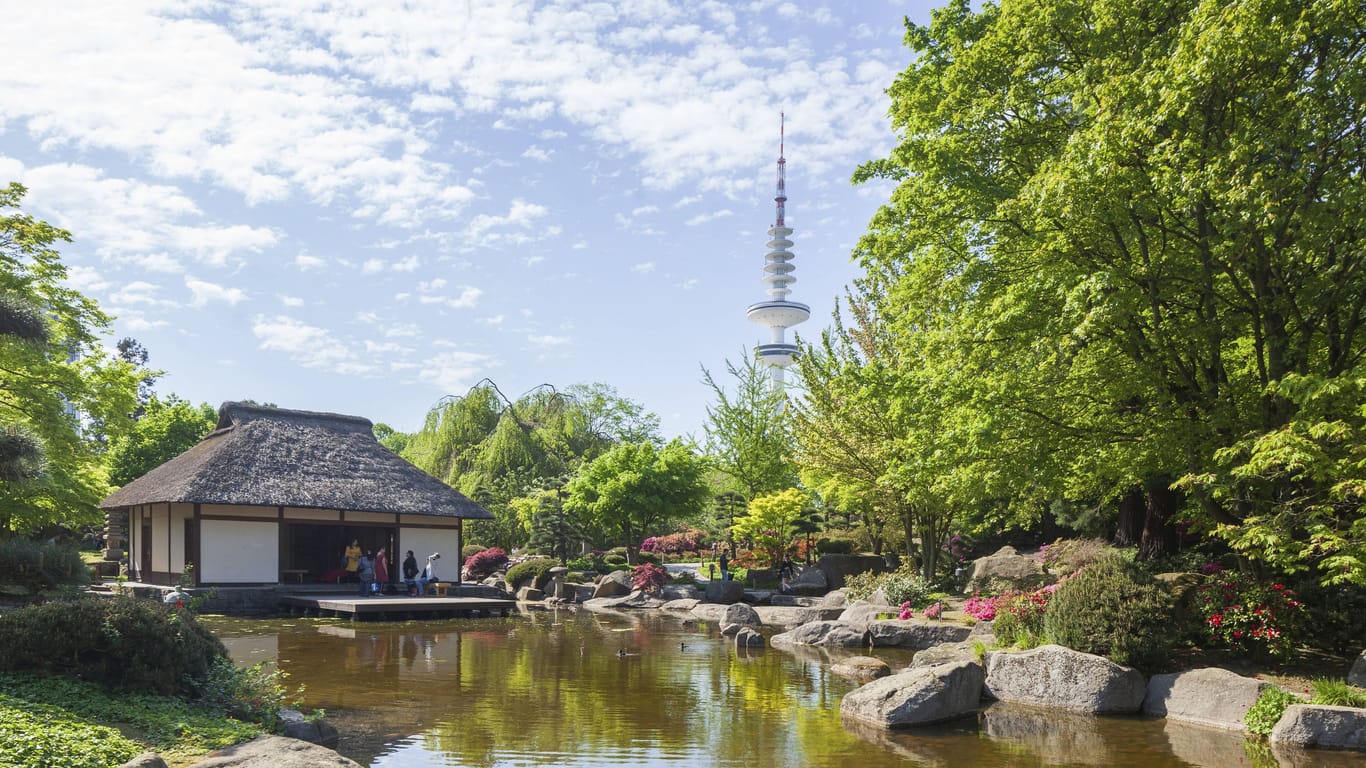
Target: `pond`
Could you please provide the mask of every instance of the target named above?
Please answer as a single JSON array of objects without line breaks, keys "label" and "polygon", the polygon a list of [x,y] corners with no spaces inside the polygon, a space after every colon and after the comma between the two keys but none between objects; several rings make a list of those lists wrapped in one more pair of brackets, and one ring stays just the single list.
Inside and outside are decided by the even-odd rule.
[{"label": "pond", "polygon": [[[537,611],[501,618],[394,623],[354,623],[329,619],[259,620],[205,617],[239,663],[273,660],[289,675],[288,684],[305,686],[304,704],[325,709],[342,734],[340,753],[372,767],[477,766],[669,766],[863,768],[878,766],[1015,766],[1068,765],[1139,767],[1278,765],[1267,755],[1247,755],[1241,736],[1143,719],[1072,717],[994,705],[973,718],[947,726],[892,734],[844,726],[839,717],[839,701],[856,685],[830,673],[818,651],[797,654],[771,649],[738,650],[711,625],[653,613],[602,614],[583,611]],[[1318,752],[1294,763],[1336,767],[1361,766],[1361,754]],[[909,655],[878,652],[895,668],[909,662]]]}]

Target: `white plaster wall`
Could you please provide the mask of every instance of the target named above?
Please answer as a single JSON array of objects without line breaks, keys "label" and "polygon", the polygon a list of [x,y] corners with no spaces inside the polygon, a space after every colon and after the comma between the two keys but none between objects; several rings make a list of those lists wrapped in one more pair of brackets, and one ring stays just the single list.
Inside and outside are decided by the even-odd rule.
[{"label": "white plaster wall", "polygon": [[200,543],[203,562],[201,569],[201,581],[212,583],[249,583],[262,582],[273,583],[279,581],[279,532],[277,522],[256,522],[232,520],[201,520]]},{"label": "white plaster wall", "polygon": [[438,576],[443,580],[456,580],[462,563],[460,554],[461,546],[458,530],[423,529],[419,528],[400,528],[398,540],[399,554],[394,559],[398,569],[397,573],[401,577],[401,563],[408,550],[413,550],[420,569],[425,566],[425,558],[434,552],[439,552],[442,556],[437,562]]},{"label": "white plaster wall", "polygon": [[193,505],[180,503],[171,504],[170,554],[171,556],[170,569],[172,573],[182,573],[186,562],[185,541],[185,528],[186,520],[193,517]]},{"label": "white plaster wall", "polygon": [[152,567],[154,572],[165,572],[170,571],[170,553],[168,549],[168,536],[170,535],[169,504],[156,504],[151,506],[152,524]]}]

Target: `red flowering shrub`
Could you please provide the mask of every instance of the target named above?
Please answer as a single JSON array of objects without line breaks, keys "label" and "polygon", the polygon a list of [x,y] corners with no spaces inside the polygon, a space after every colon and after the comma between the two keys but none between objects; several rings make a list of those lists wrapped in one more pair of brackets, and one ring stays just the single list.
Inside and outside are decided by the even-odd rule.
[{"label": "red flowering shrub", "polygon": [[650,563],[645,563],[634,567],[632,575],[632,585],[634,589],[650,594],[656,594],[662,589],[668,578],[666,570],[660,566]]},{"label": "red flowering shrub", "polygon": [[1011,591],[995,598],[995,618],[992,632],[1003,645],[1019,644],[1032,645],[1042,640],[1044,635],[1044,618],[1051,598],[1059,585],[1053,584],[1032,592]]},{"label": "red flowering shrub", "polygon": [[997,609],[996,604],[996,598],[988,597],[981,597],[977,592],[964,603],[963,609],[964,613],[980,621],[992,621],[996,616]]},{"label": "red flowering shrub", "polygon": [[1196,588],[1194,607],[1202,621],[1202,633],[1204,638],[1216,645],[1254,657],[1268,657],[1285,660],[1292,656],[1303,623],[1305,610],[1294,594],[1281,583],[1264,584],[1245,574],[1227,571],[1215,575],[1210,581]]},{"label": "red flowering shrub", "polygon": [[471,556],[465,561],[464,568],[465,573],[474,577],[488,575],[500,569],[508,563],[509,559],[507,554],[502,548],[494,547],[479,552]]},{"label": "red flowering shrub", "polygon": [[640,547],[640,551],[661,554],[679,554],[687,552],[694,552],[703,547],[706,536],[704,531],[697,529],[685,529],[685,530],[663,536],[645,538]]}]

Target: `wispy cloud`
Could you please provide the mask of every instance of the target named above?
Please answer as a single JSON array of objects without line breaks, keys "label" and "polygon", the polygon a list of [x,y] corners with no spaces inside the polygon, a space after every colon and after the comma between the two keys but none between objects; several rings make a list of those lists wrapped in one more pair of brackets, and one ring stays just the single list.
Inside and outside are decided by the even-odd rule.
[{"label": "wispy cloud", "polygon": [[188,305],[195,308],[200,308],[212,303],[225,303],[229,305],[236,305],[246,299],[246,294],[241,288],[227,287],[214,283],[197,279],[191,276],[186,276],[185,284],[192,294],[192,299]]}]

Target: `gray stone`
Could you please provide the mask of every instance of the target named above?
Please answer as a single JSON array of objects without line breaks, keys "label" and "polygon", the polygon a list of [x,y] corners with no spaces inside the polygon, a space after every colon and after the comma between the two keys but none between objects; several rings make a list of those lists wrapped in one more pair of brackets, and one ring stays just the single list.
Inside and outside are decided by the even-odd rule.
[{"label": "gray stone", "polygon": [[820,607],[823,603],[823,598],[812,596],[800,596],[789,594],[774,594],[769,601],[769,605],[780,607]]},{"label": "gray stone", "polygon": [[335,748],[338,744],[340,739],[337,729],[324,719],[309,720],[302,712],[291,708],[282,708],[278,714],[282,723],[283,736],[301,740],[331,748]]},{"label": "gray stone", "polygon": [[625,596],[606,598],[593,598],[583,602],[584,607],[594,610],[627,608],[634,609],[643,609],[658,608],[663,605],[664,601],[656,597],[648,595],[640,591],[634,591]]},{"label": "gray stone", "polygon": [[1363,650],[1354,663],[1347,677],[1347,684],[1359,687],[1366,688],[1366,650]]},{"label": "gray stone", "polygon": [[661,609],[671,611],[691,611],[699,605],[700,601],[694,598],[680,598],[666,601],[661,607]]},{"label": "gray stone", "polygon": [[146,752],[138,755],[120,766],[118,768],[167,768],[167,764],[161,756],[152,752]]},{"label": "gray stone", "polygon": [[706,602],[728,605],[741,602],[744,597],[744,587],[740,582],[730,581],[712,581],[707,584],[704,595]]},{"label": "gray stone", "polygon": [[914,655],[909,668],[917,668],[964,661],[968,661],[976,663],[984,663],[987,654],[984,653],[982,658],[978,659],[978,647],[985,647],[978,641],[964,641],[955,643],[946,643],[921,650]]},{"label": "gray stone", "polygon": [[720,620],[723,625],[732,623],[753,626],[763,624],[755,609],[744,603],[737,603],[726,607]]},{"label": "gray stone", "polygon": [[1137,712],[1146,695],[1145,679],[1138,670],[1120,666],[1102,657],[1083,653],[1057,645],[1046,645],[1035,649],[1018,653],[994,653],[988,660],[984,691],[988,696],[1005,702],[1027,704],[1092,714]]},{"label": "gray stone", "polygon": [[1108,729],[1104,721],[1094,716],[1032,707],[1021,707],[997,703],[983,709],[979,717],[980,731],[993,741],[1003,742],[1010,754],[1021,755],[1021,764],[1081,766],[1108,766],[1114,763],[1117,751],[1131,746],[1127,741],[1122,745],[1111,742],[1106,734],[1116,732],[1113,728]]},{"label": "gray stone", "polygon": [[811,608],[778,606],[758,606],[755,610],[765,625],[789,627],[793,627],[814,621],[837,620],[843,610],[836,608],[823,608],[815,607]]},{"label": "gray stone", "polygon": [[994,588],[993,581],[1017,589],[1032,589],[1050,582],[1040,560],[1020,555],[1012,546],[1005,546],[991,555],[980,558],[973,562],[966,588],[967,593]]},{"label": "gray stone", "polygon": [[[1163,731],[1173,755],[1187,764],[1201,768],[1223,768],[1240,763],[1245,764],[1244,758],[1247,741],[1247,735],[1228,729],[1210,728],[1192,724],[1167,720],[1163,725]],[[1293,768],[1289,765],[1281,763],[1280,768]],[[1268,763],[1268,768],[1276,763]]]},{"label": "gray stone", "polygon": [[983,681],[983,670],[980,664],[963,662],[916,669],[873,681],[847,694],[841,702],[841,716],[888,728],[931,724],[951,720],[975,713],[979,706]]},{"label": "gray stone", "polygon": [[602,577],[597,584],[592,597],[595,599],[625,596],[631,593],[633,589],[631,575],[628,571],[616,571]]},{"label": "gray stone", "polygon": [[835,589],[844,587],[846,576],[872,571],[879,573],[886,571],[885,561],[882,557],[871,555],[850,555],[828,554],[820,557],[814,565],[824,576],[829,587]]},{"label": "gray stone", "polygon": [[1302,704],[1289,706],[1271,732],[1270,739],[1271,743],[1303,747],[1361,750],[1366,750],[1366,709],[1348,707]]},{"label": "gray stone", "polygon": [[822,599],[822,604],[824,607],[839,608],[845,608],[848,604],[848,599],[846,590],[841,589],[828,592]]},{"label": "gray stone", "polygon": [[596,584],[568,584],[567,586],[573,589],[572,599],[578,602],[584,602],[593,598],[596,588]]},{"label": "gray stone", "polygon": [[871,622],[868,626],[870,642],[874,647],[894,646],[919,650],[946,643],[954,643],[963,641],[971,634],[971,628],[963,625],[919,620],[880,620]]},{"label": "gray stone", "polygon": [[539,602],[545,600],[545,594],[542,590],[531,587],[522,587],[517,593],[517,600],[520,602]]},{"label": "gray stone", "polygon": [[788,582],[788,589],[791,594],[803,596],[820,596],[826,594],[829,588],[828,582],[824,573],[818,567],[809,567],[801,570],[795,579]]},{"label": "gray stone", "polygon": [[1245,731],[1244,717],[1261,693],[1271,684],[1218,668],[1205,668],[1179,673],[1155,675],[1149,680],[1142,710],[1145,714],[1165,717],[1170,721],[1193,723],[1209,727],[1239,731]]},{"label": "gray stone", "polygon": [[695,586],[691,584],[666,584],[661,591],[661,596],[666,600],[689,599],[700,599],[702,592]]},{"label": "gray stone", "polygon": [[771,637],[770,642],[773,646],[786,645],[817,645],[855,647],[867,645],[867,632],[862,627],[837,621],[821,621],[804,624],[790,631]]},{"label": "gray stone", "polygon": [[721,626],[720,633],[723,636],[733,636],[739,633],[740,630],[744,628],[744,625],[737,623],[728,623]]},{"label": "gray stone", "polygon": [[992,642],[995,640],[993,626],[993,622],[989,620],[987,621],[978,621],[972,627],[969,637],[976,639],[984,636],[989,637]]},{"label": "gray stone", "polygon": [[864,682],[888,676],[891,672],[889,665],[883,660],[868,656],[850,656],[837,661],[829,667],[831,672],[840,676]]},{"label": "gray stone", "polygon": [[764,647],[765,643],[763,636],[753,629],[749,627],[741,627],[735,634],[735,643],[737,648],[760,648]]},{"label": "gray stone", "polygon": [[192,768],[361,768],[358,764],[325,747],[298,740],[280,736],[262,735],[251,741],[213,752],[204,759],[193,764]]},{"label": "gray stone", "polygon": [[872,603],[862,600],[858,600],[846,607],[839,616],[838,621],[866,626],[872,622],[882,620],[882,614],[896,614],[895,609],[889,605]]}]

